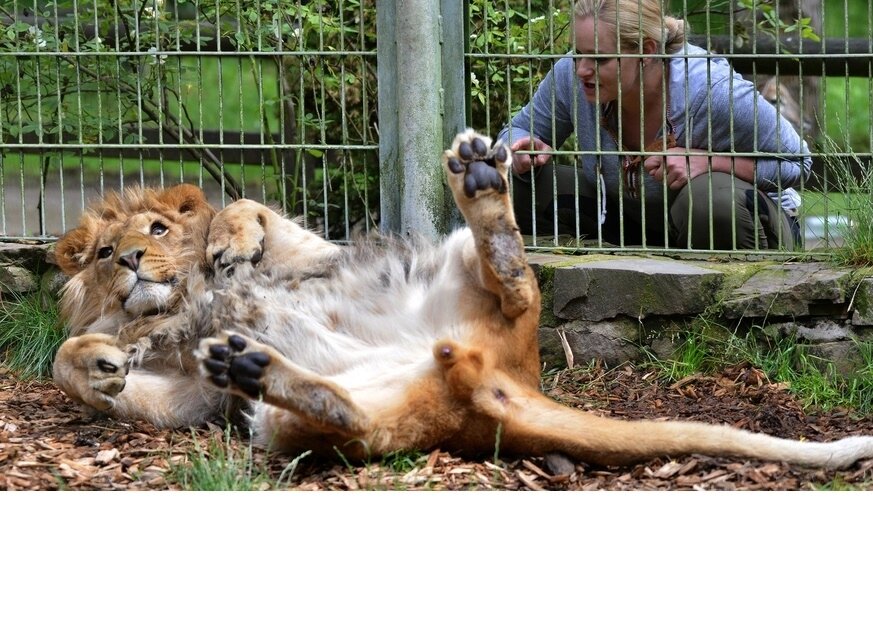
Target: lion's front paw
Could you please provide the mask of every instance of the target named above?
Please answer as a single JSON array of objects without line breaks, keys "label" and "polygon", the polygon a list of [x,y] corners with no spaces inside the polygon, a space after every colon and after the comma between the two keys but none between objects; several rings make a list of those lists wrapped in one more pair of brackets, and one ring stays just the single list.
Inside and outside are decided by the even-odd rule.
[{"label": "lion's front paw", "polygon": [[199,353],[202,374],[218,387],[240,392],[250,398],[257,399],[263,394],[262,379],[266,368],[270,362],[270,355],[257,349],[257,345],[237,334],[229,334],[224,337],[204,339],[200,344]]},{"label": "lion's front paw", "polygon": [[465,196],[472,198],[481,192],[495,192],[503,195],[508,191],[507,174],[510,158],[510,150],[500,141],[492,146],[491,139],[469,129],[456,137],[450,150],[445,151],[444,163],[449,181],[457,190],[462,190]]},{"label": "lion's front paw", "polygon": [[243,199],[228,206],[215,217],[210,227],[206,254],[213,262],[216,271],[232,272],[235,267],[242,264],[257,265],[263,257],[265,232],[260,212],[264,207],[258,203]]},{"label": "lion's front paw", "polygon": [[129,357],[127,353],[116,346],[114,338],[103,334],[88,334],[66,340],[59,351],[55,361],[53,374],[56,382],[71,397],[98,410],[105,411],[114,408],[116,398],[126,385],[126,376],[129,370]]}]

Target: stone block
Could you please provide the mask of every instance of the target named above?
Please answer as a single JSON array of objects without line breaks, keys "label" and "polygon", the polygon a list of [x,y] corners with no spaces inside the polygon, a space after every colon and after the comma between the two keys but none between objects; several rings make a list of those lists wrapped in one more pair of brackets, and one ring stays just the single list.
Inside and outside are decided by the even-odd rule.
[{"label": "stone block", "polygon": [[765,267],[728,294],[722,305],[722,316],[730,319],[743,318],[829,316],[843,316],[847,311],[847,290],[850,286],[851,271],[843,269],[836,269],[822,263],[790,263]]},{"label": "stone block", "polygon": [[31,292],[37,289],[39,284],[38,279],[34,273],[23,267],[16,265],[8,265],[0,264],[0,292],[7,293],[14,293],[23,294]]},{"label": "stone block", "polygon": [[601,260],[556,268],[553,280],[553,307],[555,317],[566,320],[598,321],[623,316],[639,319],[653,315],[665,316],[698,314],[714,303],[717,290],[724,277],[720,272],[677,261],[645,258],[618,258]]},{"label": "stone block", "polygon": [[540,347],[542,359],[547,368],[566,367],[567,361],[558,331],[562,330],[573,355],[574,365],[579,366],[586,365],[593,361],[599,361],[612,368],[628,361],[638,361],[644,357],[639,344],[639,324],[631,319],[621,318],[615,320],[598,322],[576,321],[568,323],[557,329],[540,328]]},{"label": "stone block", "polygon": [[850,300],[851,318],[852,324],[858,326],[869,326],[873,325],[873,278],[868,277],[860,281],[853,293],[852,299]]}]

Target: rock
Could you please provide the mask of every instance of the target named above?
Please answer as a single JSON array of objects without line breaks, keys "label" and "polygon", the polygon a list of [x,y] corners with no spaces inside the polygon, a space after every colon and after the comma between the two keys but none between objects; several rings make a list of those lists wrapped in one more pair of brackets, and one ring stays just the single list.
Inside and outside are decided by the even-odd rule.
[{"label": "rock", "polygon": [[850,284],[851,271],[842,269],[835,269],[823,263],[790,263],[767,266],[730,293],[722,305],[722,314],[728,319],[747,318],[816,316],[844,316],[847,311],[847,300],[846,291]]},{"label": "rock", "polygon": [[0,242],[0,257],[6,262],[18,265],[32,271],[39,271],[47,264],[53,262],[53,253],[54,243],[49,243],[37,241],[28,242],[22,241],[13,243],[9,242]]},{"label": "rock", "polygon": [[553,280],[553,310],[556,317],[567,320],[597,321],[623,316],[639,319],[654,315],[684,315],[700,313],[715,301],[715,295],[724,276],[720,272],[677,261],[645,258],[619,258],[588,262],[556,268]]},{"label": "rock", "polygon": [[568,476],[575,471],[575,464],[567,457],[560,453],[550,453],[545,456],[544,461],[545,466],[549,473],[555,476]]},{"label": "rock", "polygon": [[608,321],[597,322],[581,321],[572,321],[559,328],[540,328],[540,347],[542,356],[547,368],[566,368],[566,356],[557,329],[562,330],[571,351],[576,366],[585,365],[598,359],[611,368],[627,361],[642,359],[642,353],[638,343],[639,337],[639,327],[637,322],[624,318]]},{"label": "rock", "polygon": [[40,290],[41,290],[55,297],[59,297],[60,291],[64,284],[69,280],[69,276],[61,272],[56,268],[52,268],[43,273],[40,280]]},{"label": "rock", "polygon": [[867,278],[863,279],[856,287],[850,300],[850,309],[852,310],[851,319],[852,324],[858,326],[873,326],[873,278]]},{"label": "rock", "polygon": [[12,293],[25,294],[37,290],[38,286],[38,280],[33,272],[23,267],[16,265],[8,265],[0,264],[0,292],[5,293]]}]

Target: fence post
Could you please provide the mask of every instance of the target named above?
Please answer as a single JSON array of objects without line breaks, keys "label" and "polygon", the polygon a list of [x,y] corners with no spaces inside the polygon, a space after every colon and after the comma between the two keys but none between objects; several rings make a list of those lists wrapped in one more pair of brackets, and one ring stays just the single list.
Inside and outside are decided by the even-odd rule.
[{"label": "fence post", "polygon": [[[463,14],[456,8],[449,13],[452,24],[441,24],[441,6],[450,7],[450,0],[439,3],[429,0],[388,0],[377,2],[380,169],[381,230],[407,234],[415,233],[434,239],[448,232],[453,222],[444,186],[440,156],[464,121],[463,96]],[[444,79],[460,82],[460,96],[455,85],[450,86],[451,102],[445,98]],[[444,50],[449,48],[454,55],[460,50],[460,61],[444,58]],[[451,31],[449,45],[440,44],[447,29]],[[460,108],[456,101],[459,95],[461,103]]]}]

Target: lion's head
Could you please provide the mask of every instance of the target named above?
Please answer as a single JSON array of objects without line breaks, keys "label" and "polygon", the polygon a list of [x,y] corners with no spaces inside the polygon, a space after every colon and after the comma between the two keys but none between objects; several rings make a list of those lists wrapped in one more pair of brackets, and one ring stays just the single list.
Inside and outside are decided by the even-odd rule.
[{"label": "lion's head", "polygon": [[205,267],[205,248],[209,225],[215,213],[200,189],[192,185],[183,184],[160,191],[142,188],[129,189],[120,194],[111,193],[83,214],[78,227],[70,231],[59,240],[55,249],[55,259],[60,268],[71,277],[62,293],[61,312],[73,336],[87,331],[112,332],[130,320],[166,310],[182,277],[195,267]]}]

